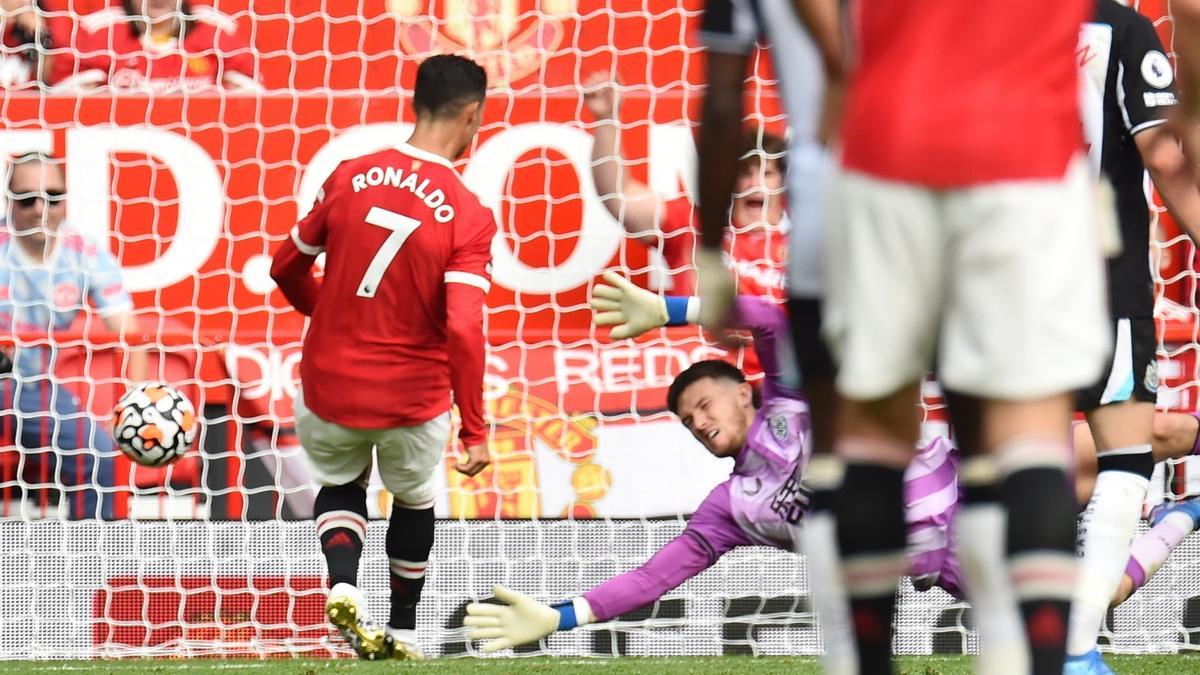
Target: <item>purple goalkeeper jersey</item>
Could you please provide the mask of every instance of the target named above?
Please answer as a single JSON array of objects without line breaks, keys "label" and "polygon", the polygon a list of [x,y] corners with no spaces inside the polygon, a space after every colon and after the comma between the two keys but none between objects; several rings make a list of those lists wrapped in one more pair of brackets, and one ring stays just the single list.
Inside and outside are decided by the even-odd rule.
[{"label": "purple goalkeeper jersey", "polygon": [[[763,373],[762,403],[749,430],[746,445],[736,457],[731,477],[714,488],[693,514],[684,531],[641,566],[601,584],[584,594],[596,621],[604,621],[649,604],[712,565],[727,552],[738,546],[763,545],[795,552],[800,520],[808,506],[808,494],[801,484],[810,451],[808,409],[798,389],[787,378],[793,373],[787,314],[777,305],[757,298],[739,297],[735,306],[734,325],[752,330]],[[955,467],[949,443],[940,438],[918,452],[906,489],[906,501],[917,506],[918,521],[909,520],[910,532],[919,532],[917,546],[909,545],[916,575],[931,585],[935,583],[961,598],[956,563],[949,546],[949,524],[958,499],[946,503],[947,488],[942,479],[947,471],[956,497]]]}]

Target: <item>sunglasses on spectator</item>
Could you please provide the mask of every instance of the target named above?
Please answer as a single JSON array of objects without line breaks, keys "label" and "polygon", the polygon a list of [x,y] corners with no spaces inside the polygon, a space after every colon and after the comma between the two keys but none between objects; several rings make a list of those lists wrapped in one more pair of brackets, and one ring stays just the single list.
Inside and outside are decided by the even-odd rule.
[{"label": "sunglasses on spectator", "polygon": [[60,204],[66,200],[67,196],[65,192],[52,190],[29,192],[14,192],[9,190],[7,194],[12,203],[22,208],[31,208],[36,204],[37,200],[42,200],[49,206],[54,206]]}]

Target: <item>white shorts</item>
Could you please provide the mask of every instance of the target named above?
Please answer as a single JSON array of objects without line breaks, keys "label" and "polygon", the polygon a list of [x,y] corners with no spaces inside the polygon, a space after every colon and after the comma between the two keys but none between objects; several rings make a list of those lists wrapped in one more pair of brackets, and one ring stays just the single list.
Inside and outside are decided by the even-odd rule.
[{"label": "white shorts", "polygon": [[990,399],[1027,400],[1068,392],[1096,381],[1111,351],[1111,324],[1107,318],[1104,261],[1097,224],[1095,186],[1081,157],[1071,163],[1063,179],[1000,182],[965,189],[940,191],[844,171],[834,179],[828,247],[826,336],[840,365],[837,383],[842,394],[856,400],[877,400],[925,377],[937,348],[937,375],[947,389]]},{"label": "white shorts", "polygon": [[790,298],[819,299],[823,297],[824,280],[825,236],[828,215],[826,205],[829,195],[829,181],[833,163],[824,147],[814,143],[795,146],[789,150],[788,165],[788,215],[790,220],[788,262],[788,288]]},{"label": "white shorts", "polygon": [[304,406],[302,395],[297,394],[294,403],[297,433],[311,464],[315,480],[321,485],[341,485],[368,481],[374,453],[377,449],[380,478],[397,503],[407,508],[422,509],[433,506],[436,496],[436,468],[445,453],[450,434],[450,411],[417,426],[374,430],[349,428],[323,420]]}]

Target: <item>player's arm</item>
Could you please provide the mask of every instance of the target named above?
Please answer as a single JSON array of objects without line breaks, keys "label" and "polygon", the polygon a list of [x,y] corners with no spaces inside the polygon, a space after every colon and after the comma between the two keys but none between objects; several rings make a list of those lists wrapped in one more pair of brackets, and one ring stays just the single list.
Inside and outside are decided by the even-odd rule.
[{"label": "player's arm", "polygon": [[466,460],[457,464],[455,469],[469,477],[479,473],[489,462],[486,443],[487,434],[483,406],[483,380],[485,369],[486,348],[483,324],[486,296],[490,288],[491,243],[497,228],[490,211],[485,211],[479,222],[463,227],[464,242],[458,243],[445,272],[447,320],[447,347],[452,392],[460,413],[461,427],[459,436],[467,453]]},{"label": "player's arm", "polygon": [[620,149],[620,129],[616,83],[609,81],[605,73],[595,73],[584,84],[584,103],[595,118],[597,123],[593,131],[592,174],[597,193],[607,210],[631,234],[653,242],[656,228],[663,206],[661,201],[645,184],[633,177],[626,168]]},{"label": "player's arm", "polygon": [[[743,120],[743,86],[752,44],[731,36],[727,42],[709,37],[706,32],[707,60],[707,88],[703,103],[697,142],[698,170],[698,207],[700,226],[700,246],[695,255],[697,290],[704,302],[699,321],[708,329],[724,328],[736,289],[732,274],[725,266],[721,250],[733,192],[736,188]],[[730,2],[710,3],[704,16],[704,31],[719,21],[732,21],[732,6],[728,16],[723,12],[714,11],[717,4],[731,6]]]},{"label": "player's arm", "polygon": [[1193,165],[1200,163],[1200,0],[1172,0],[1170,10],[1175,36],[1175,54],[1180,83],[1181,105],[1177,111],[1179,133],[1183,138],[1185,147]]},{"label": "player's arm", "polygon": [[844,101],[848,69],[844,43],[839,0],[792,0],[793,8],[808,30],[822,57],[826,84],[818,137],[827,145],[835,136]]},{"label": "player's arm", "polygon": [[1166,206],[1182,230],[1196,243],[1200,243],[1200,188],[1197,184],[1194,171],[1186,157],[1172,127],[1165,123],[1142,130],[1135,135],[1134,139],[1145,166]]},{"label": "player's arm", "polygon": [[270,274],[281,292],[297,311],[307,316],[313,315],[320,292],[321,286],[311,272],[318,255],[324,252],[327,230],[327,220],[337,196],[336,189],[340,166],[329,175],[320,191],[312,208],[291,231],[273,257]]},{"label": "player's arm", "polygon": [[[607,283],[594,286],[591,304],[594,311],[594,323],[599,326],[614,326],[610,332],[612,339],[634,338],[661,326],[695,324],[703,309],[703,301],[699,297],[660,296],[637,286],[616,272],[608,272],[602,277]],[[791,354],[788,319],[783,309],[773,302],[752,296],[736,296],[730,318],[730,326],[750,330],[769,389],[763,392],[765,397],[777,396],[800,397],[797,383],[787,381],[783,363]]]},{"label": "player's arm", "polygon": [[468,606],[464,625],[472,628],[468,636],[472,639],[490,640],[482,646],[485,653],[536,641],[558,630],[567,630],[590,623],[603,622],[652,603],[687,580],[711,566],[725,553],[737,546],[753,544],[735,523],[729,501],[729,485],[727,481],[715,488],[697,510],[684,532],[669,542],[643,565],[597,586],[582,596],[553,605],[547,605],[521,593],[499,586],[493,590],[503,605],[475,603]]},{"label": "player's arm", "polygon": [[1182,229],[1193,241],[1200,242],[1200,190],[1197,186],[1193,168],[1186,159],[1173,125],[1168,124],[1168,118],[1178,106],[1174,86],[1174,75],[1161,42],[1151,22],[1142,15],[1134,15],[1117,46],[1121,67],[1121,91],[1125,94],[1118,99],[1122,117],[1128,131],[1133,137],[1141,158],[1164,202]]}]

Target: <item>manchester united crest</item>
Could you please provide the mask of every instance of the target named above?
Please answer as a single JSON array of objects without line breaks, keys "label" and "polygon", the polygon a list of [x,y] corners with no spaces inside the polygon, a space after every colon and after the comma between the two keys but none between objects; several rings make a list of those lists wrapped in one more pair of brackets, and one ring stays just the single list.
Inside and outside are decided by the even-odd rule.
[{"label": "manchester united crest", "polygon": [[565,30],[562,22],[574,11],[574,0],[389,0],[388,9],[397,18],[400,43],[406,54],[423,56],[440,53],[465,53],[480,63],[487,72],[491,86],[509,85],[535,72],[562,43]]}]

